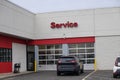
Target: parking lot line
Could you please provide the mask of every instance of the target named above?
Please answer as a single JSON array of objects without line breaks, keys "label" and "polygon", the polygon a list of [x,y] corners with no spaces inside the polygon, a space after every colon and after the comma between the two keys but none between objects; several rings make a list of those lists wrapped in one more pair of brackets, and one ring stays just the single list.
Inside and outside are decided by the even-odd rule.
[{"label": "parking lot line", "polygon": [[81,80],[85,80],[90,76],[98,70],[96,70],[90,73]]}]

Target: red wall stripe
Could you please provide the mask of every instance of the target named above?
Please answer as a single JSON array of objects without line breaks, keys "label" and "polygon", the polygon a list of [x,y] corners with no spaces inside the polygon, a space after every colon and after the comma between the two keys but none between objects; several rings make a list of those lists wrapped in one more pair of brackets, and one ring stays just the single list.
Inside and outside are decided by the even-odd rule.
[{"label": "red wall stripe", "polygon": [[70,38],[62,39],[64,38],[52,39],[46,39],[38,40],[34,40],[28,41],[28,44],[31,45],[39,45],[52,44],[62,44],[69,43],[67,44],[72,43],[78,43],[91,42],[95,42],[95,37],[81,37],[79,38]]},{"label": "red wall stripe", "polygon": [[0,73],[5,73],[12,72],[12,62],[0,62]]},{"label": "red wall stripe", "polygon": [[23,44],[27,44],[26,40],[24,40],[16,38],[12,38],[12,40],[11,38],[12,42]]},{"label": "red wall stripe", "polygon": [[10,39],[8,37],[2,36],[0,34],[0,47],[5,48],[12,48],[12,45]]},{"label": "red wall stripe", "polygon": [[8,37],[0,35],[0,47],[3,48],[12,48],[12,44],[13,42],[17,43],[26,44],[26,41],[21,39],[10,37]]}]

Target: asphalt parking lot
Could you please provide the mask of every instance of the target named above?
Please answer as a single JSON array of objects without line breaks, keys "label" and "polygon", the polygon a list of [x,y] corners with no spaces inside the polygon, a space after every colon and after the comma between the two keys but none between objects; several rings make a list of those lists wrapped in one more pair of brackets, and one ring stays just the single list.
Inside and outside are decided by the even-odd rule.
[{"label": "asphalt parking lot", "polygon": [[14,77],[10,77],[2,79],[0,79],[1,80],[120,80],[120,78],[118,78],[114,79],[112,75],[112,71],[110,70],[102,70],[98,71],[94,72],[96,71],[86,71],[82,74],[78,76],[77,76],[73,74],[66,74],[61,76],[57,76],[56,73],[56,71],[42,71],[35,73],[31,73],[23,75],[16,76]]},{"label": "asphalt parking lot", "polygon": [[58,76],[56,75],[56,71],[39,71],[41,72],[27,74],[25,75],[18,75],[20,76],[11,77],[3,79],[1,80],[81,80],[90,73],[93,71],[84,71],[84,73],[79,75],[80,76],[77,76],[73,74],[68,74],[60,76]]},{"label": "asphalt parking lot", "polygon": [[99,70],[97,71],[92,74],[86,79],[84,80],[120,80],[120,78],[113,78],[112,70]]}]

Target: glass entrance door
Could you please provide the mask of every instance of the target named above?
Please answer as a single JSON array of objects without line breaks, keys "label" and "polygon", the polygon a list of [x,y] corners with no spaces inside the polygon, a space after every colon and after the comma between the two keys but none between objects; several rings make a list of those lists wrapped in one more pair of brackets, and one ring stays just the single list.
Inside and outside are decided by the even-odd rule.
[{"label": "glass entrance door", "polygon": [[34,71],[34,52],[28,52],[27,55],[27,70],[30,71]]}]

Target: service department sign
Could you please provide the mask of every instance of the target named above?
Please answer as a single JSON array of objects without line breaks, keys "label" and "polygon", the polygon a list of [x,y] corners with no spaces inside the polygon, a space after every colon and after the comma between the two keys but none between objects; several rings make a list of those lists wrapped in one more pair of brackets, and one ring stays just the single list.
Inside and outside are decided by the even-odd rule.
[{"label": "service department sign", "polygon": [[76,22],[71,22],[67,21],[66,23],[59,23],[51,22],[51,26],[49,26],[53,29],[58,28],[74,28],[78,27],[78,23]]}]

